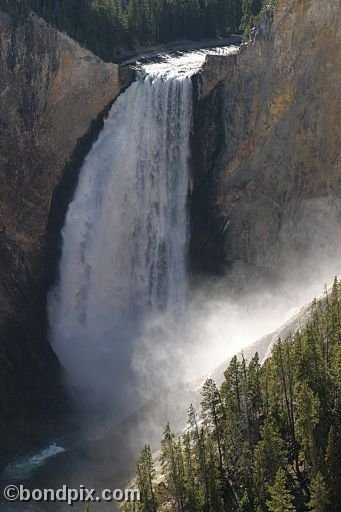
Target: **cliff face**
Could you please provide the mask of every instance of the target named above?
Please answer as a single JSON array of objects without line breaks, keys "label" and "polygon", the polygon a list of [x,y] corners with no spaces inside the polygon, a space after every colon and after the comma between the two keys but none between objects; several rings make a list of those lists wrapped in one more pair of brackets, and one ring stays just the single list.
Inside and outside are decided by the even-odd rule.
[{"label": "cliff face", "polygon": [[308,252],[315,243],[329,243],[329,235],[333,236],[333,229],[340,219],[341,173],[340,148],[340,123],[341,1],[327,2],[323,0],[279,0],[275,11],[269,11],[261,21],[250,44],[242,46],[239,54],[225,57],[209,56],[202,71],[195,79],[196,93],[193,145],[194,187],[192,209],[192,232],[191,257],[197,270],[217,270],[240,261],[248,264],[273,268],[280,263],[279,255],[286,256],[289,250],[298,253]]},{"label": "cliff face", "polygon": [[14,26],[7,15],[0,12],[0,389],[1,441],[8,442],[11,436],[8,426],[14,413],[16,417],[30,416],[51,400],[51,382],[57,382],[58,365],[46,340],[46,325],[44,304],[46,288],[44,263],[46,259],[47,235],[52,197],[63,176],[70,172],[72,161],[81,159],[82,145],[88,146],[103,113],[125,85],[126,80],[120,79],[118,66],[106,64],[37,17],[32,15],[20,26]]}]

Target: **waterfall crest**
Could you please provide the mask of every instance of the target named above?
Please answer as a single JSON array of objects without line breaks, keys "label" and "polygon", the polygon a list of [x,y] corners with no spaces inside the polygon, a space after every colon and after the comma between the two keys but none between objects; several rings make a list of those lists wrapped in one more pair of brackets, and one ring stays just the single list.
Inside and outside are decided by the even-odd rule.
[{"label": "waterfall crest", "polygon": [[203,63],[204,55],[194,54],[179,59],[171,58],[163,59],[162,63],[145,65],[138,74],[136,81],[117,99],[112,108],[97,142],[93,146],[82,167],[75,196],[69,207],[63,232],[63,250],[60,265],[60,280],[49,298],[50,340],[55,351],[75,387],[81,390],[96,390],[97,395],[103,398],[114,393],[115,381],[131,380],[131,354],[146,317],[161,311],[177,315],[184,305],[186,294],[187,202],[189,182],[189,143],[192,109],[191,75]]}]

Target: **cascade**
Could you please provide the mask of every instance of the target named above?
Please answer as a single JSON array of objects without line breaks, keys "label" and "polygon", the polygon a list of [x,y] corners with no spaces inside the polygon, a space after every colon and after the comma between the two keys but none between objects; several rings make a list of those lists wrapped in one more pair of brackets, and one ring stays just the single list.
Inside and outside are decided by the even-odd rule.
[{"label": "cascade", "polygon": [[192,94],[191,75],[201,67],[206,52],[193,52],[179,57],[165,57],[158,63],[141,65],[136,80],[114,103],[100,135],[86,158],[80,173],[77,189],[68,210],[62,234],[63,246],[58,283],[49,296],[50,341],[74,388],[104,401],[112,400],[119,410],[119,395],[116,384],[122,389],[127,381],[132,389],[131,357],[145,320],[151,315],[163,312],[172,315],[180,315],[186,301],[186,255],[188,234],[187,203],[189,184],[189,145],[192,109]]}]

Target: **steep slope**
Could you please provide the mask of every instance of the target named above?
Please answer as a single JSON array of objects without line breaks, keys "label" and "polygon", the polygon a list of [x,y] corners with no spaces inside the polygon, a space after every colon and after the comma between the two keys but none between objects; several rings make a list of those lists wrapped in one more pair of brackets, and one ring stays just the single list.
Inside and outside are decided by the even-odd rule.
[{"label": "steep slope", "polygon": [[[106,64],[65,35],[58,32],[33,14],[21,25],[15,26],[7,15],[0,12],[0,402],[1,428],[6,429],[12,416],[21,417],[41,408],[43,399],[51,400],[51,382],[57,382],[58,366],[46,340],[45,304],[46,276],[52,260],[46,262],[47,231],[53,194],[62,177],[72,172],[99,128],[104,113],[123,86],[117,65]],[[0,435],[1,443],[9,440],[7,435]]]},{"label": "steep slope", "polygon": [[[278,341],[280,339],[284,340],[295,333],[300,331],[312,319],[315,309],[315,300],[303,306],[291,317],[274,331],[260,338],[243,348],[242,353],[249,362],[257,351],[260,360],[262,364],[270,357],[273,347]],[[210,375],[219,385],[222,381],[224,373],[230,362],[231,357],[220,364]],[[316,299],[322,302],[326,295],[322,295]],[[330,296],[332,289],[332,285],[327,289]]]},{"label": "steep slope", "polygon": [[[131,485],[137,485],[141,492],[142,503],[154,503],[154,510],[172,509],[179,495],[185,505],[196,500],[198,510],[204,511],[208,502],[214,511],[230,511],[253,510],[292,510],[303,512],[307,510],[310,496],[314,496],[316,467],[323,483],[324,495],[318,499],[330,511],[339,510],[340,498],[340,464],[336,454],[340,453],[340,302],[340,283],[336,278],[329,294],[301,311],[303,325],[297,330],[296,319],[292,321],[293,335],[275,344],[269,357],[262,365],[256,356],[248,361],[233,358],[226,369],[222,385],[218,388],[212,379],[207,379],[202,388],[200,409],[190,409],[188,428],[183,431],[179,442],[167,424],[161,443],[161,451],[155,454],[155,471],[150,461],[150,447],[144,448],[137,463],[138,477]],[[278,471],[282,472],[288,481],[287,492],[272,493],[273,482],[278,479]],[[144,492],[146,482],[153,485],[150,495]],[[142,457],[147,449],[149,457]],[[182,468],[177,473],[173,468]],[[211,484],[206,486],[206,477]],[[307,487],[311,493],[307,496]]]},{"label": "steep slope", "polygon": [[202,71],[196,79],[197,99],[193,143],[194,187],[192,213],[192,237],[191,258],[197,269],[216,271],[239,261],[273,270],[285,262],[291,254],[307,256],[311,250],[323,252],[327,244],[334,244],[330,252],[338,247],[341,191],[340,124],[341,1],[326,2],[322,0],[278,0],[276,9],[268,11],[258,26],[251,43],[242,47],[239,54],[227,57],[209,56]]}]

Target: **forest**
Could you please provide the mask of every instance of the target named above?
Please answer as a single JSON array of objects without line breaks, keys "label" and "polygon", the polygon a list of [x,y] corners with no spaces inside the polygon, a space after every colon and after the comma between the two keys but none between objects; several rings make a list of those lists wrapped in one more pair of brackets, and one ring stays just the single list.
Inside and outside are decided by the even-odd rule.
[{"label": "forest", "polygon": [[[335,512],[340,510],[341,497],[341,283],[336,278],[332,290],[321,299],[313,302],[311,319],[305,326],[285,340],[279,339],[273,348],[271,357],[261,365],[257,352],[249,362],[242,356],[233,358],[225,372],[220,389],[212,379],[208,379],[203,386],[200,412],[191,405],[188,415],[188,425],[184,434],[177,438],[167,423],[161,443],[160,468],[155,468],[150,446],[145,445],[137,462],[136,483],[140,491],[142,500],[137,509],[141,512],[230,512],[289,512],[294,511]],[[134,510],[128,503],[125,511]]]},{"label": "forest", "polygon": [[261,10],[273,4],[275,0],[193,0],[0,0],[0,8],[9,12],[18,23],[32,10],[91,50],[106,61],[114,61],[125,50],[132,50],[145,46],[189,39],[198,40],[209,38],[223,37],[243,31],[247,36],[255,18]]}]

